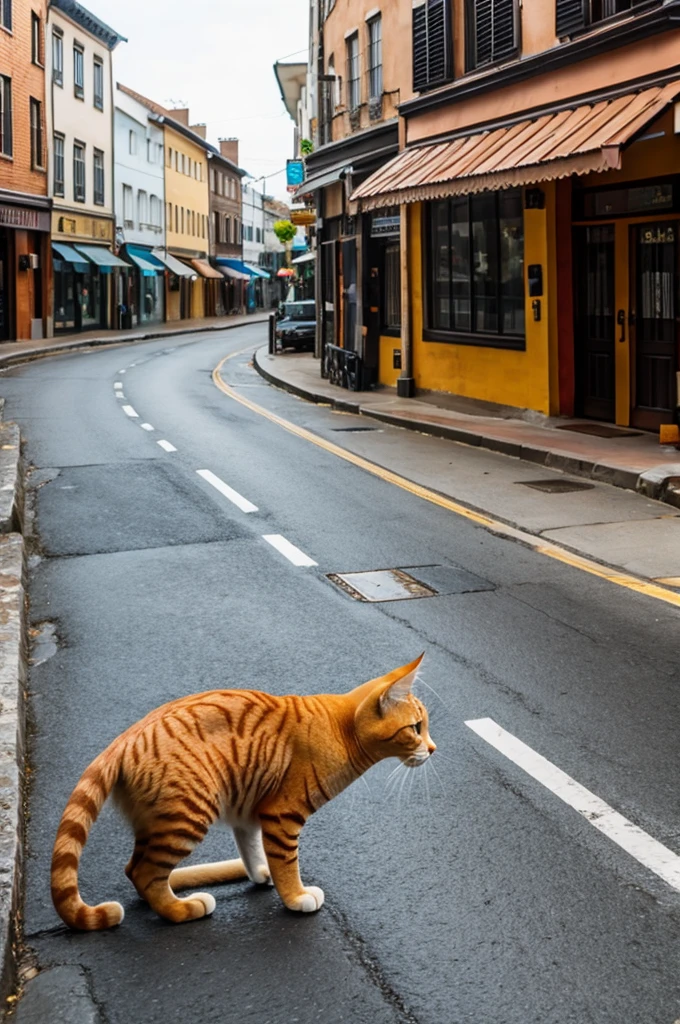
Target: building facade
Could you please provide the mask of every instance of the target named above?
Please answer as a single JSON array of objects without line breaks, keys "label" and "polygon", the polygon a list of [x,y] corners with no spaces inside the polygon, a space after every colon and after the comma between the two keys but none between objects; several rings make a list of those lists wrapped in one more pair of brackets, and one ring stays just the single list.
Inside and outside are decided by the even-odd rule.
[{"label": "building facade", "polygon": [[269,272],[265,268],[265,236],[266,228],[265,195],[250,185],[243,185],[242,190],[242,236],[244,269],[250,274],[251,279],[246,288],[246,305],[248,311],[270,308],[272,304],[272,291]]},{"label": "building facade", "polygon": [[53,313],[55,331],[73,331],[122,326],[127,265],[114,254],[112,52],[123,38],[74,0],[52,0],[48,10],[48,31],[46,43],[46,68],[49,87],[47,126],[50,154],[48,170],[49,193],[52,198],[52,243],[54,291]]},{"label": "building facade", "polygon": [[[382,11],[384,39],[388,36],[388,16],[401,26],[398,114],[399,151],[364,181],[356,181],[354,159],[344,166],[352,186],[334,206],[340,232],[326,260],[347,263],[347,218],[356,218],[355,238],[370,239],[391,233],[400,271],[398,325],[386,280],[397,267],[378,272],[374,298],[382,298],[381,320],[394,322],[394,338],[381,333],[375,379],[409,396],[417,386],[550,415],[582,416],[652,430],[677,418],[680,197],[677,193],[680,4],[625,0],[427,0],[414,4],[400,1]],[[361,42],[363,7],[352,3],[332,8],[321,27],[319,55],[328,74],[331,45],[335,55],[331,128],[320,98],[321,145],[315,153],[317,164],[346,145],[341,131],[359,141],[371,116],[371,88],[364,111],[365,84],[376,63]],[[354,331],[345,313],[330,336],[364,356],[360,335],[371,336],[368,302],[375,266],[370,256],[356,272],[363,294]],[[337,48],[345,38],[344,83],[339,83]],[[317,176],[326,210],[320,212],[327,230],[329,188]],[[394,88],[385,64],[384,87]],[[360,46],[351,44],[356,23]],[[333,107],[338,96],[348,109]]]},{"label": "building facade", "polygon": [[0,3],[0,341],[45,337],[51,332],[52,268],[49,244],[50,218],[47,179],[47,146],[45,136],[45,36],[46,6],[43,0],[19,0],[13,4]]},{"label": "building facade", "polygon": [[163,130],[153,119],[148,107],[117,85],[115,91],[114,130],[114,189],[115,235],[117,252],[131,267],[127,276],[126,313],[126,326],[133,326],[164,321],[165,312],[165,267],[153,254],[154,249],[165,244],[165,166]]},{"label": "building facade", "polygon": [[210,254],[213,265],[221,272],[223,279],[219,289],[220,311],[226,313],[246,311],[246,285],[250,277],[240,266],[243,257],[242,238],[242,221],[241,180],[245,173],[238,165],[238,139],[219,139],[219,153],[208,152],[210,219]]}]

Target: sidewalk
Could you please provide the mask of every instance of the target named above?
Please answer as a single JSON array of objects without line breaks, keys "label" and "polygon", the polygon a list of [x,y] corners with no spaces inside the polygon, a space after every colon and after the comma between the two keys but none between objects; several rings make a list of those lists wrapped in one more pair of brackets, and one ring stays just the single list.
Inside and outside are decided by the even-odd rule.
[{"label": "sidewalk", "polygon": [[0,368],[59,352],[109,345],[124,344],[164,337],[222,330],[254,323],[267,323],[268,311],[261,311],[254,314],[192,319],[162,323],[126,330],[99,330],[59,336],[47,339],[15,341],[0,344]]},{"label": "sidewalk", "polygon": [[[310,354],[286,352],[272,356],[264,346],[255,353],[255,368],[268,381],[311,401],[328,404],[337,409],[369,416],[390,424],[488,449],[541,465],[633,490],[680,507],[680,452],[673,446],[661,446],[656,435],[578,419],[547,419],[542,423],[467,411],[461,411],[454,396],[428,394],[422,398],[401,399],[392,388],[361,392],[351,392],[330,384],[321,378],[319,361]],[[602,437],[578,431],[603,429],[614,436]],[[474,404],[467,400],[457,400],[469,410]]]}]

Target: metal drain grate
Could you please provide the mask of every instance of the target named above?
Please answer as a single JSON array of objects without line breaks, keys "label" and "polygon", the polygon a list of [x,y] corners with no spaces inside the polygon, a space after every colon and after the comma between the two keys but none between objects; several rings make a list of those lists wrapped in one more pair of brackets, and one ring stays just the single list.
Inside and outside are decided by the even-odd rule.
[{"label": "metal drain grate", "polygon": [[528,481],[521,481],[517,482],[519,485],[529,487],[550,494],[558,494],[572,492],[583,491],[594,488],[594,484],[587,483],[564,479],[549,479],[551,480]]},{"label": "metal drain grate", "polygon": [[327,578],[355,600],[372,603],[461,594],[496,589],[492,583],[465,570],[454,566],[431,565],[400,568],[329,574]]},{"label": "metal drain grate", "polygon": [[331,428],[332,431],[337,432],[375,432],[380,428],[366,427],[360,426],[362,427],[353,427],[335,428]]}]

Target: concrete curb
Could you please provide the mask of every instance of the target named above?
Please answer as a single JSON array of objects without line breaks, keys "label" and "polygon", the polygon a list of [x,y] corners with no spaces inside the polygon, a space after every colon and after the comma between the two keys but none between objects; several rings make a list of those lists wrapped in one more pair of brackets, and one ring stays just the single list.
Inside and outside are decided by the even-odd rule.
[{"label": "concrete curb", "polygon": [[[648,475],[604,463],[598,463],[568,455],[554,452],[550,448],[533,445],[525,445],[487,436],[475,431],[401,416],[371,408],[370,403],[354,402],[317,393],[289,383],[266,370],[258,360],[256,351],[253,357],[255,369],[268,382],[314,403],[330,405],[334,409],[366,416],[388,424],[482,448],[574,475],[583,476],[624,489],[641,490],[650,497],[666,501],[671,495],[671,488],[660,484],[653,495],[640,487],[640,481]],[[677,480],[679,487],[677,497],[680,508],[680,464],[675,473],[669,471],[666,475],[666,482]],[[661,465],[657,470],[665,470]]]},{"label": "concrete curb", "polygon": [[232,329],[267,322],[268,317],[254,316],[253,318],[238,323],[212,324],[187,329],[186,327],[162,331],[151,331],[126,337],[118,335],[114,337],[103,335],[99,338],[79,339],[69,342],[55,342],[30,349],[0,354],[0,369],[14,365],[57,354],[115,345],[128,345],[166,337],[171,338],[181,335],[213,332]]}]

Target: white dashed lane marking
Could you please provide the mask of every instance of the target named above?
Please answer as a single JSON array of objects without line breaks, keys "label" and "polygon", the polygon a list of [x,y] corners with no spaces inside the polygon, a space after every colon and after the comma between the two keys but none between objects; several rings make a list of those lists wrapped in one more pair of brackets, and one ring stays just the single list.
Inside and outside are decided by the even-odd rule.
[{"label": "white dashed lane marking", "polygon": [[139,425],[141,426],[141,428],[147,431],[152,431],[155,429],[154,428],[151,424],[147,423],[143,423]]},{"label": "white dashed lane marking", "polygon": [[275,534],[271,535],[263,535],[263,539],[266,541],[287,558],[293,565],[300,566],[316,566],[318,563],[312,559],[289,541],[281,535]]},{"label": "white dashed lane marking", "polygon": [[675,890],[680,890],[680,857],[623,816],[556,766],[498,725],[490,717],[464,723],[474,732],[585,818],[595,827],[644,866],[661,878]]},{"label": "white dashed lane marking", "polygon": [[164,440],[158,440],[157,443],[160,446],[167,452],[174,452],[178,449],[169,442],[170,441]]},{"label": "white dashed lane marking", "polygon": [[138,414],[132,406],[128,405],[124,405],[122,408],[126,415],[132,418],[138,418]]},{"label": "white dashed lane marking", "polygon": [[224,496],[244,512],[248,513],[258,511],[258,507],[249,501],[232,488],[209,470],[197,470],[196,473],[209,483]]},{"label": "white dashed lane marking", "polygon": [[117,381],[113,383],[114,389],[118,390],[122,390],[123,386],[122,382]]}]

